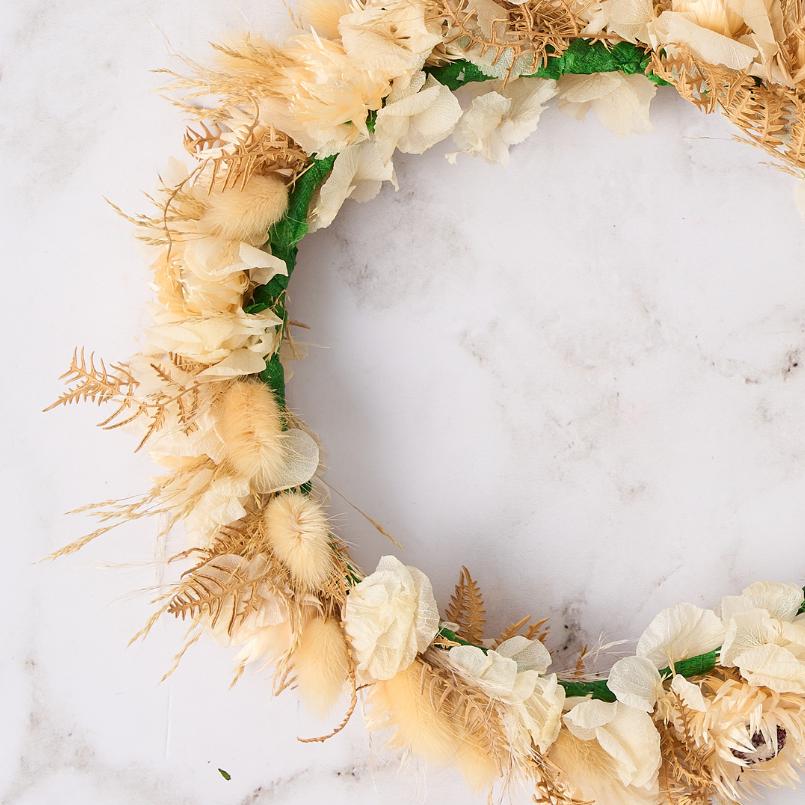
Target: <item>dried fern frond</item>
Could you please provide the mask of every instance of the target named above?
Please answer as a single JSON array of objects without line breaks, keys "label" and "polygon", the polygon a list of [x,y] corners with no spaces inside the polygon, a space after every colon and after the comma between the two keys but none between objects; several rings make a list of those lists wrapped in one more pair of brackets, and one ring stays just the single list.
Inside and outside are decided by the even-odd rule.
[{"label": "dried fern frond", "polygon": [[531,616],[527,615],[508,625],[497,637],[494,642],[493,648],[497,648],[502,643],[511,638],[521,634],[531,640],[538,640],[544,643],[549,634],[548,619],[546,618],[531,622]]},{"label": "dried fern frond", "polygon": [[74,403],[85,402],[98,405],[114,403],[117,407],[97,425],[102,429],[111,430],[136,422],[142,426],[143,435],[135,451],[139,451],[154,435],[163,430],[169,421],[173,421],[182,432],[188,435],[197,429],[196,420],[202,411],[207,409],[229,385],[225,383],[219,384],[206,395],[203,407],[199,385],[194,376],[205,367],[173,354],[168,354],[162,359],[153,358],[146,367],[154,373],[161,387],[143,396],[136,393],[141,381],[135,378],[130,364],[118,363],[107,364],[92,353],[88,356],[83,348],[75,348],[68,370],[60,377],[68,387],[45,411]]},{"label": "dried fern frond", "polygon": [[483,597],[479,586],[466,567],[461,567],[459,578],[445,613],[447,620],[456,623],[459,627],[459,632],[463,638],[472,643],[479,643],[483,638],[483,634],[486,623],[486,613]]},{"label": "dried fern frond", "polygon": [[68,387],[54,402],[44,409],[45,412],[67,405],[82,402],[87,402],[99,405],[115,399],[130,399],[137,384],[126,365],[121,363],[113,363],[108,366],[103,359],[96,358],[94,351],[87,356],[84,347],[74,349],[69,368],[58,378]]},{"label": "dried fern frond", "polygon": [[676,718],[669,722],[659,721],[656,725],[660,734],[660,747],[662,762],[660,773],[660,784],[662,793],[672,805],[709,805],[718,792],[714,784],[713,763],[714,750],[712,746],[700,746],[696,739],[692,725],[692,713],[676,693],[672,692],[668,695],[672,698]]},{"label": "dried fern frond", "polygon": [[197,130],[189,126],[185,131],[184,148],[200,164],[209,191],[223,191],[238,186],[243,188],[253,174],[275,173],[285,176],[289,182],[293,181],[309,166],[309,157],[290,137],[272,127],[259,125],[256,115],[252,120],[248,120],[238,123],[230,119],[227,123],[201,120]]},{"label": "dried fern frond", "polygon": [[253,613],[265,604],[261,592],[276,592],[276,568],[267,554],[258,554],[250,559],[236,554],[215,554],[184,573],[176,591],[171,598],[166,611],[178,619],[197,621],[207,615],[211,627],[215,629],[221,623],[229,637]]},{"label": "dried fern frond", "polygon": [[805,105],[800,90],[782,85],[763,83],[745,73],[706,63],[695,57],[686,48],[674,47],[672,52],[653,53],[651,68],[657,75],[672,84],[683,98],[707,113],[720,109],[728,119],[740,128],[746,140],[766,151],[784,168],[800,171],[805,168]]}]

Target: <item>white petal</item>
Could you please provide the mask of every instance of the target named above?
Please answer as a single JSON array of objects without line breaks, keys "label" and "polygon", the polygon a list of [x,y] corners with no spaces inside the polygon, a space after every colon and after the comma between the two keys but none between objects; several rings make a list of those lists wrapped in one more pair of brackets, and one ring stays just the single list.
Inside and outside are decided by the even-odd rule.
[{"label": "white petal", "polygon": [[766,687],[777,692],[789,692],[805,694],[805,664],[785,648],[774,645],[765,645],[747,651],[736,657],[735,664],[740,670],[743,677],[753,685]]},{"label": "white petal", "polygon": [[199,373],[199,377],[213,379],[244,376],[259,373],[265,369],[265,359],[259,354],[244,348],[231,351],[226,358]]},{"label": "white petal", "polygon": [[765,609],[751,609],[743,612],[736,612],[727,623],[726,631],[720,654],[720,664],[726,667],[734,666],[736,657],[749,649],[779,641],[781,634],[781,623],[771,617]]},{"label": "white petal", "polygon": [[720,619],[713,611],[702,609],[692,604],[683,603],[662,611],[652,621],[639,639],[636,653],[651,660],[659,668],[681,660],[707,653],[719,647],[722,643],[724,635],[724,627]]},{"label": "white petal", "polygon": [[619,701],[628,706],[648,712],[653,711],[658,695],[662,688],[660,674],[653,662],[645,657],[634,656],[620,659],[612,666],[606,684]]},{"label": "white petal", "polygon": [[650,27],[659,44],[669,44],[684,45],[690,48],[695,55],[712,64],[720,64],[733,69],[740,70],[748,68],[758,54],[757,49],[741,43],[729,37],[702,27],[682,13],[666,10],[659,17]]},{"label": "white petal", "polygon": [[299,429],[293,428],[283,432],[283,449],[287,457],[285,466],[270,489],[259,490],[266,494],[300,486],[311,480],[317,471],[319,463],[319,448],[314,439],[307,433]]},{"label": "white petal", "polygon": [[609,32],[619,35],[630,41],[646,41],[646,26],[653,19],[654,13],[652,0],[609,0],[603,4],[603,9],[608,21],[606,27]]},{"label": "white petal", "polygon": [[755,607],[766,610],[774,617],[786,621],[793,621],[796,616],[805,597],[801,587],[789,584],[772,582],[756,582],[745,589],[742,595],[751,601]]},{"label": "white petal", "polygon": [[503,656],[515,659],[519,671],[534,670],[541,674],[546,672],[551,662],[550,654],[543,644],[537,640],[531,640],[523,636],[518,635],[506,640],[497,647],[496,651]]},{"label": "white petal", "polygon": [[564,715],[564,720],[572,734],[583,740],[591,740],[595,738],[597,730],[607,724],[615,718],[617,711],[617,704],[605,702],[598,700],[584,700]]},{"label": "white petal", "polygon": [[686,706],[691,709],[700,712],[704,712],[708,709],[706,702],[699,686],[686,679],[682,676],[677,674],[673,678],[671,684],[671,688],[681,699]]}]

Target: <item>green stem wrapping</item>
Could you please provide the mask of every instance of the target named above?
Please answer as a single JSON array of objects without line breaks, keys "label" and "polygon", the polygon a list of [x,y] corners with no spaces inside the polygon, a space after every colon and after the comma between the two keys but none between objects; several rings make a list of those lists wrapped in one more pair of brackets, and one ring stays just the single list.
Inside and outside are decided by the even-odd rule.
[{"label": "green stem wrapping", "polygon": [[[577,39],[572,41],[569,47],[560,56],[549,56],[547,62],[535,72],[524,77],[536,77],[556,80],[567,74],[582,74],[587,75],[596,73],[621,72],[628,75],[643,74],[658,85],[667,85],[665,81],[647,70],[650,62],[650,52],[630,42],[620,42],[610,47],[600,41]],[[494,76],[487,75],[483,70],[471,62],[459,60],[440,67],[426,68],[438,81],[454,91],[465,84],[493,80]]]},{"label": "green stem wrapping", "polygon": [[[308,216],[310,203],[314,193],[332,169],[336,156],[320,159],[313,158],[308,168],[297,180],[289,197],[288,207],[282,218],[269,229],[268,243],[272,254],[284,261],[287,267],[287,276],[277,275],[268,283],[254,289],[250,303],[244,307],[245,313],[257,313],[270,308],[283,322],[283,331],[287,325],[286,293],[290,277],[295,267],[299,243],[309,229]],[[266,368],[259,375],[260,379],[270,387],[281,407],[285,409],[285,383],[284,370],[278,353],[274,353],[266,363]]]}]

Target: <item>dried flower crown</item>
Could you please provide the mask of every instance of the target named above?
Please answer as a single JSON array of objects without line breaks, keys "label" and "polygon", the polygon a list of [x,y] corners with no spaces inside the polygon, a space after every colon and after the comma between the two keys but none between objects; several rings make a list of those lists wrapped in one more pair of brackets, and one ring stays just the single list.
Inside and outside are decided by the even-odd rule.
[{"label": "dried flower crown", "polygon": [[[387,555],[369,576],[358,569],[328,523],[318,490],[319,446],[285,403],[284,351],[294,351],[286,293],[302,236],[333,221],[345,199],[368,200],[394,179],[393,153],[420,153],[452,135],[457,150],[499,162],[534,130],[550,99],[582,116],[590,108],[618,132],[645,130],[656,87],[670,85],[704,112],[718,109],[792,174],[805,170],[805,17],[801,3],[784,0],[604,0],[593,4],[571,0],[394,0],[388,3],[308,0],[296,36],[280,48],[253,36],[219,51],[214,69],[188,64],[189,75],[170,74],[182,106],[197,119],[184,136],[193,167],[173,169],[154,198],[156,213],[129,218],[154,252],[155,315],[147,349],[126,362],[107,364],[76,350],[56,406],[82,401],[114,406],[102,428],[132,427],[165,471],[142,499],[91,505],[100,527],[55,555],[70,553],[122,523],[159,514],[167,521],[160,537],[182,522],[191,546],[173,559],[189,565],[163,597],[139,638],[165,613],[191,622],[191,634],[176,660],[207,630],[239,649],[236,676],[252,661],[273,664],[276,692],[294,684],[311,707],[324,711],[348,690],[351,702],[336,734],[355,710],[359,690],[367,691],[370,728],[391,731],[393,742],[440,762],[456,762],[479,787],[518,777],[531,782],[537,803],[738,803],[757,786],[791,783],[805,756],[805,599],[799,586],[761,582],[722,602],[717,612],[683,604],[660,613],[640,637],[635,655],[619,659],[604,679],[586,673],[584,658],[564,677],[550,671],[546,622],[522,617],[492,640],[485,634],[485,604],[477,583],[465,568],[442,619],[426,574]],[[454,92],[468,83],[480,90],[462,107]],[[218,100],[212,108],[195,103],[201,96]]]}]

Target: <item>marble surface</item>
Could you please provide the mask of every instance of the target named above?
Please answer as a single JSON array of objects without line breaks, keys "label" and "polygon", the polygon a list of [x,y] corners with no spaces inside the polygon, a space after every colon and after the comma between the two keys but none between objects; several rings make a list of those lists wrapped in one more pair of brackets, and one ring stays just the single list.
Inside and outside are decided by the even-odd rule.
[{"label": "marble surface", "polygon": [[[461,564],[469,565],[487,593],[494,627],[527,612],[551,617],[557,663],[572,664],[580,644],[637,636],[656,610],[682,599],[706,605],[760,577],[802,582],[805,509],[805,282],[802,221],[793,205],[793,180],[769,168],[718,119],[703,117],[665,90],[655,100],[653,134],[619,140],[592,119],[579,123],[554,109],[504,169],[467,158],[450,167],[440,151],[398,161],[400,192],[386,191],[371,205],[348,204],[334,226],[306,240],[292,288],[293,317],[308,323],[309,358],[296,366],[289,399],[324,440],[329,482],[380,521],[405,545],[400,556],[428,571],[443,605]],[[248,27],[272,35],[289,27],[280,2],[202,0],[20,0],[3,8],[0,70],[4,269],[3,492],[5,517],[1,686],[5,711],[0,736],[0,800],[5,805],[240,805],[481,802],[455,775],[390,755],[356,718],[341,737],[324,745],[302,746],[294,738],[328,731],[300,710],[292,695],[273,700],[266,674],[254,673],[228,692],[230,656],[214,643],[197,646],[169,682],[158,684],[182,636],[176,624],[162,624],[145,644],[128,649],[125,642],[147,616],[149,594],[161,578],[150,525],[133,526],[58,564],[36,563],[44,554],[83,532],[88,523],[61,513],[84,502],[140,492],[152,469],[123,436],[94,429],[97,412],[84,409],[41,416],[75,342],[121,359],[136,349],[148,295],[144,253],[101,197],[136,210],[168,155],[179,151],[182,119],[155,92],[160,80],[147,70],[170,62],[173,51],[204,58],[207,42]],[[389,545],[336,496],[337,527],[369,568]],[[773,793],[765,801],[783,805],[802,801],[798,793]]]}]

